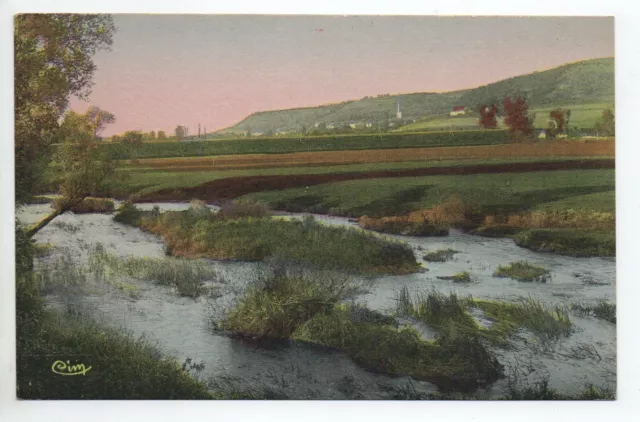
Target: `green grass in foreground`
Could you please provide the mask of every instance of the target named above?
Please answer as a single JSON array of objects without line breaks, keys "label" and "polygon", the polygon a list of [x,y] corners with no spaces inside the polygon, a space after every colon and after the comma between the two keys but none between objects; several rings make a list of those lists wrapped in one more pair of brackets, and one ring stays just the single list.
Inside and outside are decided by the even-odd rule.
[{"label": "green grass in foreground", "polygon": [[257,217],[225,216],[225,212],[213,213],[207,208],[192,208],[186,211],[159,213],[138,211],[135,207],[128,205],[119,210],[115,217],[116,221],[125,222],[163,236],[172,255],[191,257],[206,257],[214,259],[241,260],[260,260],[274,256],[288,261],[312,265],[320,268],[367,274],[404,274],[417,271],[419,266],[412,251],[406,244],[384,238],[358,229],[326,226],[317,222],[311,217],[301,221],[291,221],[268,216]]},{"label": "green grass in foreground", "polygon": [[[287,209],[310,212],[329,213],[354,217],[365,215],[372,217],[405,215],[409,212],[433,207],[451,197],[458,197],[483,209],[486,214],[520,212],[539,209],[545,205],[572,198],[576,198],[575,209],[586,208],[604,212],[615,212],[614,203],[611,199],[611,193],[615,191],[615,174],[613,170],[569,170],[528,173],[480,174],[469,176],[435,176],[357,180],[311,186],[307,188],[297,188],[248,194],[245,198],[268,203],[273,209]],[[556,209],[564,209],[563,203],[559,203]],[[583,204],[579,201],[580,197],[588,199]],[[592,194],[604,194],[594,198]]]}]

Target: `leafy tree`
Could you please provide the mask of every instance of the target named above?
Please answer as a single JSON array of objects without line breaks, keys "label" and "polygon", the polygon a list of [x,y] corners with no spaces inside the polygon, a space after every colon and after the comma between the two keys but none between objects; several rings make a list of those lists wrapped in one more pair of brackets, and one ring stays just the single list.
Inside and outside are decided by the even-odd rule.
[{"label": "leafy tree", "polygon": [[482,104],[479,108],[480,116],[479,123],[483,128],[488,129],[495,129],[497,126],[497,115],[498,111],[497,107],[493,104]]},{"label": "leafy tree", "polygon": [[59,192],[62,196],[61,200],[56,201],[56,209],[26,232],[27,236],[31,237],[56,217],[70,210],[84,200],[88,196],[95,195],[109,189],[115,178],[115,162],[111,157],[108,148],[99,148],[95,135],[96,124],[91,113],[81,114],[69,110],[65,116],[56,135],[56,140],[62,143],[55,154],[52,165],[55,175],[55,179],[59,181]]},{"label": "leafy tree", "polygon": [[113,135],[111,138],[111,142],[119,142],[121,141],[121,137],[118,135]]},{"label": "leafy tree", "polygon": [[601,118],[595,124],[594,128],[598,133],[604,136],[615,136],[615,114],[611,109],[607,109],[603,111]]},{"label": "leafy tree", "polygon": [[122,139],[122,143],[133,145],[139,145],[143,143],[143,134],[139,131],[127,131],[123,134]]},{"label": "leafy tree", "polygon": [[156,132],[152,130],[153,131],[150,131],[148,135],[151,140],[155,140],[156,138]]},{"label": "leafy tree", "polygon": [[16,203],[22,203],[34,193],[41,182],[42,175],[51,157],[47,146],[53,141],[59,126],[59,122],[72,95],[87,100],[92,84],[92,80],[96,67],[91,59],[97,51],[110,48],[115,27],[110,15],[62,14],[19,14],[14,19],[14,60],[15,160],[15,193]]},{"label": "leafy tree", "polygon": [[103,131],[107,124],[111,124],[115,122],[115,115],[107,111],[103,110],[96,106],[91,106],[86,113],[86,117],[92,125],[94,129],[94,136],[97,138]]},{"label": "leafy tree", "polygon": [[157,139],[160,140],[167,140],[167,136],[165,132],[166,131],[159,130],[157,133]]},{"label": "leafy tree", "polygon": [[184,126],[178,125],[174,130],[176,138],[179,140],[182,140],[186,135],[186,129]]},{"label": "leafy tree", "polygon": [[507,126],[512,138],[515,142],[522,142],[530,138],[533,133],[533,127],[534,115],[528,111],[528,105],[526,99],[522,96],[518,96],[513,100],[508,96],[504,98],[503,106],[504,118],[504,122]]}]

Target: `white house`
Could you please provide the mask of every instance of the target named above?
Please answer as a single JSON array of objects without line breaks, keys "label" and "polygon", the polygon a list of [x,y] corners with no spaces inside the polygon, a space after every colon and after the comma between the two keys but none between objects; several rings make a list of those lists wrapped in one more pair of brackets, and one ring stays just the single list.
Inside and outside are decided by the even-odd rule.
[{"label": "white house", "polygon": [[455,106],[457,107],[453,107],[452,111],[450,112],[450,116],[464,115],[466,114],[464,106]]}]

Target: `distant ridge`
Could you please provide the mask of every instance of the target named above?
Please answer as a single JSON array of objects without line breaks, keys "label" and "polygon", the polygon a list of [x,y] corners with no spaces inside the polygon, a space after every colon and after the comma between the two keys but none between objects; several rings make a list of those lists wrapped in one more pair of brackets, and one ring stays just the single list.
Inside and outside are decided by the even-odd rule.
[{"label": "distant ridge", "polygon": [[357,100],[311,107],[303,107],[283,110],[265,111],[253,113],[235,125],[218,131],[218,133],[236,133],[298,130],[302,126],[309,128],[319,123],[329,124],[346,124],[352,122],[372,122],[395,118],[397,101],[401,102],[403,119],[422,119],[430,117],[445,115],[455,106],[464,106],[472,108],[491,99],[501,100],[505,95],[526,94],[531,107],[543,107],[595,103],[614,103],[614,58],[603,58],[575,62],[550,69],[510,78],[476,88],[442,93],[415,93],[369,97]]}]

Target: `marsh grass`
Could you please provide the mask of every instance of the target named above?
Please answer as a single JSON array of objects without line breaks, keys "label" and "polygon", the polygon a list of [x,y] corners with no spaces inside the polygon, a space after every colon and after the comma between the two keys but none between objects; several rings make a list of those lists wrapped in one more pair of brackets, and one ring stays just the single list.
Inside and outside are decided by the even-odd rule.
[{"label": "marsh grass", "polygon": [[583,316],[593,316],[597,318],[603,319],[612,323],[616,325],[616,304],[602,300],[594,304],[579,303],[575,303],[570,306],[570,309],[574,311]]},{"label": "marsh grass", "polygon": [[403,375],[432,382],[446,390],[475,390],[478,386],[488,384],[500,377],[502,368],[477,339],[458,335],[450,331],[436,342],[427,342],[421,339],[416,330],[410,327],[399,328],[395,318],[370,310],[363,306],[348,301],[362,286],[338,274],[333,275],[312,273],[300,274],[299,270],[280,269],[272,275],[258,280],[251,285],[226,314],[215,322],[215,327],[226,331],[233,335],[291,340],[337,349],[346,353],[359,364],[372,371],[390,375]]},{"label": "marsh grass", "polygon": [[66,254],[51,261],[39,264],[37,269],[33,274],[33,280],[39,293],[44,295],[59,292],[66,292],[77,291],[86,285],[87,279],[85,271],[74,263],[73,258]]},{"label": "marsh grass", "polygon": [[525,261],[512,262],[507,266],[500,266],[493,274],[494,277],[509,278],[524,282],[539,282],[546,283],[550,278],[550,271],[542,267],[535,266]]},{"label": "marsh grass", "polygon": [[450,280],[456,283],[470,283],[473,281],[471,276],[469,272],[465,271],[463,271],[450,276],[439,276],[436,278],[443,280]]},{"label": "marsh grass", "polygon": [[449,248],[445,249],[441,249],[434,251],[426,253],[423,257],[424,260],[430,262],[445,262],[453,259],[454,255],[460,251]]},{"label": "marsh grass", "polygon": [[528,328],[545,347],[552,342],[568,336],[572,333],[573,326],[566,308],[559,305],[547,306],[532,298],[524,298],[515,303],[475,299],[470,304],[482,310],[486,316],[496,323],[488,330],[499,338],[505,338],[513,334],[521,327]]},{"label": "marsh grass", "polygon": [[502,376],[502,367],[475,337],[447,335],[434,342],[422,340],[416,330],[410,327],[398,328],[382,319],[362,322],[353,319],[353,312],[348,305],[339,305],[330,313],[318,314],[301,326],[291,337],[295,340],[314,343],[336,348],[345,352],[359,364],[372,371],[389,375],[406,376],[431,382],[444,391],[472,391],[480,386],[489,384]]},{"label": "marsh grass", "polygon": [[[356,229],[323,225],[308,217],[304,221],[265,217],[246,217],[244,212],[234,211],[231,217],[212,212],[207,208],[157,214],[142,212],[127,204],[116,215],[116,220],[128,223],[162,236],[166,240],[168,254],[189,257],[205,257],[214,259],[255,261],[274,256],[278,256],[291,262],[314,265],[319,268],[364,274],[405,274],[417,271],[419,266],[409,245]],[[249,205],[248,213],[255,214],[254,205]]]},{"label": "marsh grass", "polygon": [[210,293],[210,289],[204,286],[205,281],[223,282],[221,276],[213,267],[202,262],[190,260],[167,258],[169,259],[158,259],[131,257],[123,258],[107,253],[103,245],[97,244],[91,252],[89,258],[89,270],[100,280],[110,281],[114,280],[115,286],[135,296],[135,286],[125,283],[115,278],[125,276],[148,281],[161,285],[174,287],[179,295],[194,298],[206,293]]},{"label": "marsh grass", "polygon": [[317,314],[329,313],[336,304],[354,297],[362,288],[361,284],[344,275],[333,272],[306,271],[298,268],[288,267],[276,267],[272,274],[264,273],[259,275],[257,280],[252,283],[238,300],[234,307],[228,311],[220,321],[214,321],[215,328],[243,335],[281,339],[288,339],[300,326]]},{"label": "marsh grass", "polygon": [[[508,338],[512,336],[521,328],[528,328],[544,346],[560,338],[569,336],[572,331],[572,324],[566,309],[560,306],[548,307],[532,298],[523,299],[515,303],[478,299],[471,297],[460,298],[457,294],[453,293],[446,295],[436,291],[418,292],[413,299],[407,288],[403,287],[398,293],[396,297],[397,306],[395,311],[401,316],[408,317],[422,322],[435,329],[439,337],[449,335],[453,333],[460,335],[475,336],[492,344],[500,346],[506,345]],[[481,310],[486,318],[490,319],[493,323],[490,327],[486,328],[479,325],[469,312],[470,308],[476,308]]]},{"label": "marsh grass", "polygon": [[616,240],[614,227],[609,229],[597,230],[553,229],[532,229],[522,231],[516,234],[514,238],[517,245],[529,249],[540,252],[553,252],[570,256],[582,257],[599,256],[615,256],[616,252]]}]

